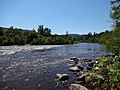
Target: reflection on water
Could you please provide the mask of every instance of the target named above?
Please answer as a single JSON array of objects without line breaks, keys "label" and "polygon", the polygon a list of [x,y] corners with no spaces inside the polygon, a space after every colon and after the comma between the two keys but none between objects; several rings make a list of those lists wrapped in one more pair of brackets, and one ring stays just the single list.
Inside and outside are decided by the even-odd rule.
[{"label": "reflection on water", "polygon": [[3,90],[68,90],[63,86],[59,87],[55,87],[54,78],[57,73],[65,73],[69,74],[71,78],[70,78],[69,82],[72,82],[74,79],[73,75],[68,70],[67,63],[68,65],[68,60],[69,58],[74,56],[77,57],[83,57],[83,56],[88,58],[95,59],[109,53],[102,49],[101,45],[97,44],[86,43],[82,43],[80,44],[75,45],[53,46],[11,46],[1,46],[0,49],[0,89]]}]

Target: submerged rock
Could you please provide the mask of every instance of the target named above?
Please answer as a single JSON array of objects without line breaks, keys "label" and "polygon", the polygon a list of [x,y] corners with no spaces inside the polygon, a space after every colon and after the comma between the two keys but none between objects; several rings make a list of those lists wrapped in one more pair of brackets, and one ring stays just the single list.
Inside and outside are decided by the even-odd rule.
[{"label": "submerged rock", "polygon": [[91,59],[87,59],[84,61],[88,62],[92,62],[92,60]]},{"label": "submerged rock", "polygon": [[69,86],[69,90],[89,90],[87,88],[81,85],[77,84],[72,84]]}]

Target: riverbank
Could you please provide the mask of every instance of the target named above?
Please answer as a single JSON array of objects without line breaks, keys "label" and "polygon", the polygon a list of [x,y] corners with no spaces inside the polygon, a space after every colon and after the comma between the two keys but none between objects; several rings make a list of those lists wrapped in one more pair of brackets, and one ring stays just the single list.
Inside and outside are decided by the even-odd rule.
[{"label": "riverbank", "polygon": [[[68,86],[69,90],[119,90],[120,88],[119,84],[120,82],[120,77],[119,79],[120,71],[120,54],[116,55],[112,54],[110,55],[106,55],[102,57],[99,59],[97,59],[94,61],[90,59],[83,57],[80,58],[72,57],[69,59],[70,66],[68,67],[69,69],[69,71],[73,72],[73,75],[74,73],[76,78],[74,82],[70,83],[69,83],[68,79],[72,77],[69,77],[69,75],[64,73],[65,74],[59,74],[55,75],[57,76],[57,81],[59,82],[63,82],[61,83],[67,82],[68,84]],[[86,67],[82,65],[81,61],[82,63],[83,61],[86,65],[87,63]]]},{"label": "riverbank", "polygon": [[72,57],[69,59],[68,66],[69,67],[67,67],[69,71],[73,73],[75,77],[75,80],[73,82],[69,82],[69,78],[72,78],[70,77],[69,76],[69,75],[65,73],[64,74],[62,73],[56,74],[56,82],[59,87],[59,84],[65,85],[64,84],[66,81],[68,84],[68,86],[69,90],[88,90],[87,88],[91,89],[93,87],[89,87],[89,82],[93,76],[101,77],[97,75],[94,75],[96,74],[92,72],[94,64],[97,64],[98,62],[98,58],[95,59],[97,60],[92,60],[88,58],[82,57],[78,58],[74,57]]}]

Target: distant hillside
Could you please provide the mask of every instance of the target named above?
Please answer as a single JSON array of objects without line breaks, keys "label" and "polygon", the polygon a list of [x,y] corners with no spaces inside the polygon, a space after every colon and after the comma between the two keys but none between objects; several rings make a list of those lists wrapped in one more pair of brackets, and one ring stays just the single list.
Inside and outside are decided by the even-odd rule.
[{"label": "distant hillside", "polygon": [[70,34],[68,35],[74,38],[79,38],[81,36],[78,34]]}]

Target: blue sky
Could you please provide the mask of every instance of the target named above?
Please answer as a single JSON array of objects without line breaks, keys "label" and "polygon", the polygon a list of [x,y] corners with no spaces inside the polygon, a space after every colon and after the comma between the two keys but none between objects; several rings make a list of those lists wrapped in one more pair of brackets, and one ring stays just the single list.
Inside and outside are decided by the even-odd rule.
[{"label": "blue sky", "polygon": [[83,34],[85,34],[91,32],[101,32],[106,30],[110,28],[111,24],[112,23],[108,22],[110,19],[109,15],[110,11],[110,0],[0,0],[0,26],[7,27],[13,26],[18,28],[29,29],[33,29],[33,28],[37,29],[39,24],[40,25],[43,24],[43,25],[52,29],[52,33],[63,34],[67,31],[70,33]]}]

